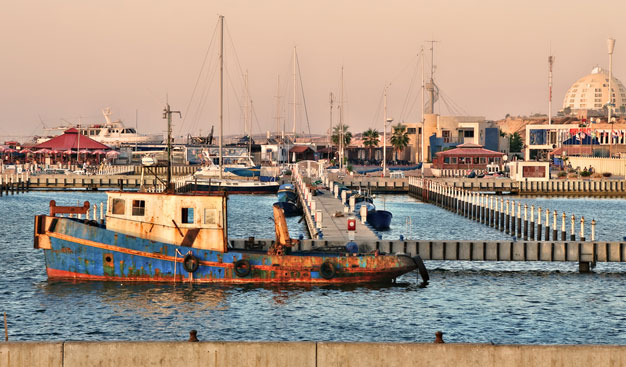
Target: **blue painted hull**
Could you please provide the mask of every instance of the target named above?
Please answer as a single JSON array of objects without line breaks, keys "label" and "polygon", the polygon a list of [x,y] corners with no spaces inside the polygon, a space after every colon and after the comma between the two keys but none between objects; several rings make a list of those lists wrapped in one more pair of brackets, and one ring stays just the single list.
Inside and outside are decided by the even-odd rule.
[{"label": "blue painted hull", "polygon": [[371,226],[377,230],[384,230],[389,229],[392,218],[392,213],[388,211],[380,210],[375,210],[367,213],[367,221]]},{"label": "blue painted hull", "polygon": [[241,177],[259,177],[260,175],[260,166],[257,166],[253,167],[247,168],[225,167],[224,170],[225,172],[229,172]]},{"label": "blue painted hull", "polygon": [[[101,227],[89,225],[69,218],[57,218],[45,233],[50,239],[51,248],[44,250],[48,279],[77,280],[160,282],[182,282],[205,283],[219,282],[236,283],[281,283],[332,284],[372,282],[389,282],[398,276],[415,269],[416,265],[411,258],[404,256],[378,256],[366,254],[355,256],[327,253],[296,252],[286,255],[269,255],[261,251],[234,250],[224,253],[181,246],[148,240],[111,231]],[[199,265],[195,271],[186,271],[182,258],[190,253],[197,258]],[[250,264],[250,272],[243,277],[237,274],[234,263],[243,259]],[[324,278],[319,271],[323,262],[330,262],[334,270],[332,279]]]},{"label": "blue painted hull", "polygon": [[296,203],[288,201],[278,201],[280,202],[274,203],[274,205],[278,205],[282,210],[283,208],[284,215],[287,217],[299,216],[303,214],[302,208],[297,205]]}]

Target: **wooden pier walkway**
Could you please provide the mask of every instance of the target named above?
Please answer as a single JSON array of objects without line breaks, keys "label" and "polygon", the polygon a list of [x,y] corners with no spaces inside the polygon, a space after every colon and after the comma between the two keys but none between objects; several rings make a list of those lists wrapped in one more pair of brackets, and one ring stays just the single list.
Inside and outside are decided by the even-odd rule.
[{"label": "wooden pier walkway", "polygon": [[358,242],[377,240],[378,236],[371,228],[361,222],[361,220],[353,213],[346,212],[345,205],[328,190],[326,189],[319,190],[321,194],[313,195],[312,191],[300,174],[296,173],[294,176],[294,182],[304,211],[304,215],[311,238],[320,239],[324,238],[345,244],[350,240],[347,226],[348,218],[354,218],[356,221],[356,229],[354,232],[354,240]]}]

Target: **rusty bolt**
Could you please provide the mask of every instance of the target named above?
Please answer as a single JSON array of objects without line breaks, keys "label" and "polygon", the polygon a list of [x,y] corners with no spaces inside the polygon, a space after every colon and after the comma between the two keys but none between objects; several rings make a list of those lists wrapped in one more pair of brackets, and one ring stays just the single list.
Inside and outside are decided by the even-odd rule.
[{"label": "rusty bolt", "polygon": [[443,339],[443,332],[439,331],[438,330],[435,334],[436,338],[435,337],[434,343],[445,343]]},{"label": "rusty bolt", "polygon": [[195,330],[191,330],[189,334],[190,334],[188,342],[199,342],[198,338],[197,337],[197,331]]}]

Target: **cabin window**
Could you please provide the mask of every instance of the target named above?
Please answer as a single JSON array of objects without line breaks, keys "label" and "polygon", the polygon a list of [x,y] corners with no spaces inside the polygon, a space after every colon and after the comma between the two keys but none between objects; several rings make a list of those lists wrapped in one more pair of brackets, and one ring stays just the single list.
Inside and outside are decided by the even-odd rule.
[{"label": "cabin window", "polygon": [[132,215],[135,216],[144,216],[145,214],[145,201],[143,200],[133,200],[132,205]]},{"label": "cabin window", "polygon": [[204,224],[217,224],[218,222],[218,211],[215,209],[204,208]]},{"label": "cabin window", "polygon": [[182,218],[181,222],[184,224],[190,224],[194,223],[194,208],[182,208]]},{"label": "cabin window", "polygon": [[125,214],[125,203],[124,199],[117,199],[113,198],[112,201],[111,207],[112,209],[111,213],[121,215]]}]

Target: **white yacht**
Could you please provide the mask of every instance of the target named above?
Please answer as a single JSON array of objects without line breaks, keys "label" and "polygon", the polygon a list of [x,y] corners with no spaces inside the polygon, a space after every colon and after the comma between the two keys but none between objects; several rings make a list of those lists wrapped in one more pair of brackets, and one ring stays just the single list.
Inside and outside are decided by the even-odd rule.
[{"label": "white yacht", "polygon": [[133,128],[124,126],[121,120],[112,121],[110,107],[102,110],[105,120],[105,124],[91,124],[85,126],[81,125],[63,126],[52,129],[45,129],[61,132],[73,127],[79,130],[81,134],[101,143],[111,146],[119,146],[123,144],[161,144],[163,141],[163,136],[159,134],[148,135],[144,134],[140,134]]}]

